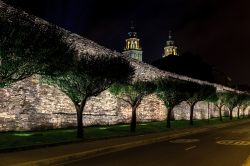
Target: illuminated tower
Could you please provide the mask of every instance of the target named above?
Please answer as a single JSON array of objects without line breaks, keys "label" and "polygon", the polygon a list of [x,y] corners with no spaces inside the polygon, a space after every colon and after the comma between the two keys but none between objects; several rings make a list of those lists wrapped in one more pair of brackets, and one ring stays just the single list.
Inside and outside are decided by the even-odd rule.
[{"label": "illuminated tower", "polygon": [[167,42],[166,41],[166,46],[164,48],[164,53],[163,57],[166,57],[170,55],[178,55],[177,48],[175,45],[174,41],[172,39],[171,31],[169,31],[169,37],[167,38],[169,38]]},{"label": "illuminated tower", "polygon": [[142,50],[139,43],[140,41],[140,40],[137,36],[137,32],[135,32],[135,27],[134,29],[133,23],[131,23],[130,32],[128,34],[129,38],[127,39],[126,40],[126,46],[125,46],[123,54],[131,57],[132,58],[133,58],[139,61],[142,61]]}]

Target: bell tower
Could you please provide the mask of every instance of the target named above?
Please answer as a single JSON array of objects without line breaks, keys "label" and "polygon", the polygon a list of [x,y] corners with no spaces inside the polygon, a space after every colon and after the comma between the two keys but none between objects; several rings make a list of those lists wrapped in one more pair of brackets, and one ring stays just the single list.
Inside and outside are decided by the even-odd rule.
[{"label": "bell tower", "polygon": [[163,57],[166,57],[170,55],[174,55],[178,56],[177,47],[176,48],[173,38],[172,40],[172,36],[171,31],[169,31],[169,35],[168,40],[166,43],[166,46],[164,48],[164,53]]},{"label": "bell tower", "polygon": [[126,39],[126,43],[123,53],[125,55],[130,56],[130,57],[139,61],[142,61],[142,50],[140,46],[140,40],[137,36],[137,31],[136,33],[135,28],[132,21],[131,24],[130,30],[128,34],[128,38]]}]

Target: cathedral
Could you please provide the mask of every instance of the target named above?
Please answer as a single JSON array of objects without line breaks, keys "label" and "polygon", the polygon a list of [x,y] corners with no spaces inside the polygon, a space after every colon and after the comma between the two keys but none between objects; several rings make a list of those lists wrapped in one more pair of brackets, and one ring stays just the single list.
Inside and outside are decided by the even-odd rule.
[{"label": "cathedral", "polygon": [[[135,28],[132,22],[130,29],[130,30],[128,33],[128,37],[126,40],[126,44],[124,49],[123,54],[139,61],[143,61],[143,52],[141,47],[140,46],[140,38],[139,40],[136,30],[135,32]],[[168,56],[170,55],[174,55],[178,56],[178,52],[177,49],[178,49],[175,45],[172,35],[170,30],[169,33],[168,39],[166,42],[166,46],[164,47],[164,51],[163,58]]]}]

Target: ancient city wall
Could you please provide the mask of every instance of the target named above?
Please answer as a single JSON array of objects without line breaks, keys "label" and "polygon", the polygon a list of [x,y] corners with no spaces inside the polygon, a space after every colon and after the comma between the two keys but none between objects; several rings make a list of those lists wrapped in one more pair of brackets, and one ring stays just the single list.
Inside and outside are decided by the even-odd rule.
[{"label": "ancient city wall", "polygon": [[[45,84],[42,84],[39,76],[35,76],[18,82],[5,89],[0,89],[0,131],[13,131],[32,130],[52,128],[62,128],[71,127],[76,125],[76,112],[73,104],[67,96],[56,88]],[[107,91],[105,91],[96,97],[92,97],[87,103],[85,108],[83,121],[85,126],[94,125],[107,125],[123,123],[129,123],[131,116],[131,109],[129,105],[118,99]],[[196,82],[200,84],[208,84],[216,87],[218,91],[234,91],[233,89],[215,84],[167,72],[162,71],[154,67],[144,63],[136,61],[127,57],[131,64],[135,69],[135,73],[134,80],[153,80],[162,77],[174,78],[189,81]],[[87,54],[95,56],[103,55],[110,56],[122,56],[120,53],[112,51],[78,35],[63,29],[61,29],[65,34],[63,37],[67,43],[71,44],[76,50],[79,57],[83,56]],[[166,109],[162,101],[158,99],[156,95],[152,94],[144,98],[137,112],[138,121],[142,122],[149,121],[161,121],[166,119]],[[218,117],[218,112],[212,103],[200,102],[195,107],[194,119],[206,119],[208,116],[208,109],[210,117]],[[18,13],[35,24],[40,24],[44,26],[48,25],[48,22],[36,17],[15,9],[5,4],[0,0],[0,12],[9,13],[14,12]],[[184,102],[174,108],[173,118],[178,119],[189,119],[189,106]],[[223,114],[229,114],[225,110]],[[233,114],[237,114],[235,110]]]},{"label": "ancient city wall", "polygon": [[[35,130],[40,129],[63,128],[72,127],[76,125],[76,112],[73,104],[67,96],[56,88],[50,85],[42,84],[39,80],[39,76],[33,76],[33,77],[20,81],[5,89],[0,89],[0,131],[12,131]],[[118,99],[107,91],[105,91],[96,97],[92,97],[86,104],[83,121],[85,126],[94,125],[109,125],[123,123],[129,123],[131,118],[131,109],[129,105],[121,100]],[[161,100],[158,99],[156,95],[152,94],[144,98],[137,112],[138,121],[142,122],[153,121],[162,121],[166,119],[166,108]],[[207,119],[208,115],[208,110],[209,108],[210,117],[218,117],[218,111],[212,103],[200,102],[195,106],[194,119]],[[189,119],[189,106],[184,102],[174,108],[174,113],[173,117],[177,120],[182,119]],[[236,116],[236,109],[234,112],[234,116]],[[228,112],[224,111],[225,116]]]}]

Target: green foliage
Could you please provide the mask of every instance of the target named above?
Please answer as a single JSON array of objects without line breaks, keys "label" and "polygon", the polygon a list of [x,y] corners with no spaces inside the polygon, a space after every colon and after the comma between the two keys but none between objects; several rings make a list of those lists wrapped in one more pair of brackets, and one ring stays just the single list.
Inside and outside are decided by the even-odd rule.
[{"label": "green foliage", "polygon": [[213,103],[218,107],[223,107],[221,106],[225,105],[227,93],[225,92],[218,92],[216,93],[215,93],[210,96],[206,99],[208,102],[212,102]]},{"label": "green foliage", "polygon": [[205,100],[216,93],[216,91],[215,87],[208,85],[202,85],[191,82],[188,82],[187,85],[187,89],[186,87],[188,96],[187,98],[187,102],[190,104],[196,103],[196,102]]},{"label": "green foliage", "polygon": [[131,119],[130,130],[131,132],[135,132],[136,126],[136,112],[137,108],[140,104],[144,96],[145,96],[154,92],[156,88],[156,86],[154,83],[147,81],[139,81],[134,83],[128,84],[113,84],[111,88],[110,87],[110,92],[116,95],[121,99],[126,102],[129,103],[132,108],[132,115]]},{"label": "green foliage", "polygon": [[242,104],[242,109],[245,110],[249,105],[250,107],[250,95],[246,95],[246,96],[243,101]]},{"label": "green foliage", "polygon": [[[60,74],[62,75],[54,76],[43,75],[43,82],[48,83],[46,84],[54,85],[59,89],[65,93],[74,103],[79,103],[81,100],[81,92],[84,91],[84,87],[88,84],[87,79],[88,78],[84,75],[86,74],[80,74],[76,71],[72,71],[74,70]],[[80,86],[81,85],[83,86]]]},{"label": "green foliage", "polygon": [[187,89],[186,82],[178,80],[166,79],[161,79],[157,81],[157,88],[156,92],[159,98],[163,100],[167,108],[172,109],[181,102],[186,100],[187,94],[184,92],[187,92]]},{"label": "green foliage", "polygon": [[97,56],[81,55],[81,59],[79,61],[72,65],[70,70],[57,75],[44,76],[43,80],[48,83],[56,86],[62,91],[70,97],[75,106],[77,114],[77,138],[84,138],[83,126],[82,117],[82,112],[84,111],[84,107],[88,98],[99,94],[110,87],[112,83],[119,82],[123,83],[130,80],[130,78],[133,74],[133,70],[130,65],[126,60],[121,57],[100,56],[100,55]]},{"label": "green foliage", "polygon": [[239,101],[239,95],[237,93],[233,92],[226,92],[225,95],[225,105],[229,108],[227,109],[232,110],[238,105]]},{"label": "green foliage", "polygon": [[238,94],[238,107],[244,107],[245,103],[247,106],[249,103],[248,104],[249,100],[249,95],[248,95],[244,93],[240,94]]},{"label": "green foliage", "polygon": [[70,70],[59,75],[53,76],[44,76],[44,81],[50,84],[55,85],[70,97],[72,101],[76,104],[80,103],[82,100],[92,96],[95,96],[110,87],[111,84],[115,82],[119,82],[123,83],[130,80],[130,78],[133,74],[133,70],[127,61],[120,57],[111,57],[103,56],[95,57],[87,55],[83,55],[81,60],[74,65],[73,64]]},{"label": "green foliage", "polygon": [[29,77],[34,74],[42,74],[53,75],[67,70],[70,64],[72,64],[74,52],[69,45],[64,42],[62,38],[62,34],[59,28],[55,26],[45,26],[43,27],[30,22],[29,20],[26,20],[17,14],[13,13],[15,14],[9,15],[1,15],[0,18],[0,86],[3,87],[9,84],[23,79]]},{"label": "green foliage", "polygon": [[114,84],[109,88],[110,92],[116,95],[121,97],[125,97],[129,99],[128,104],[129,102],[132,106],[139,98],[143,98],[142,97],[152,93],[155,91],[156,87],[157,86],[153,83],[148,81],[139,81],[134,83],[128,84]]}]

